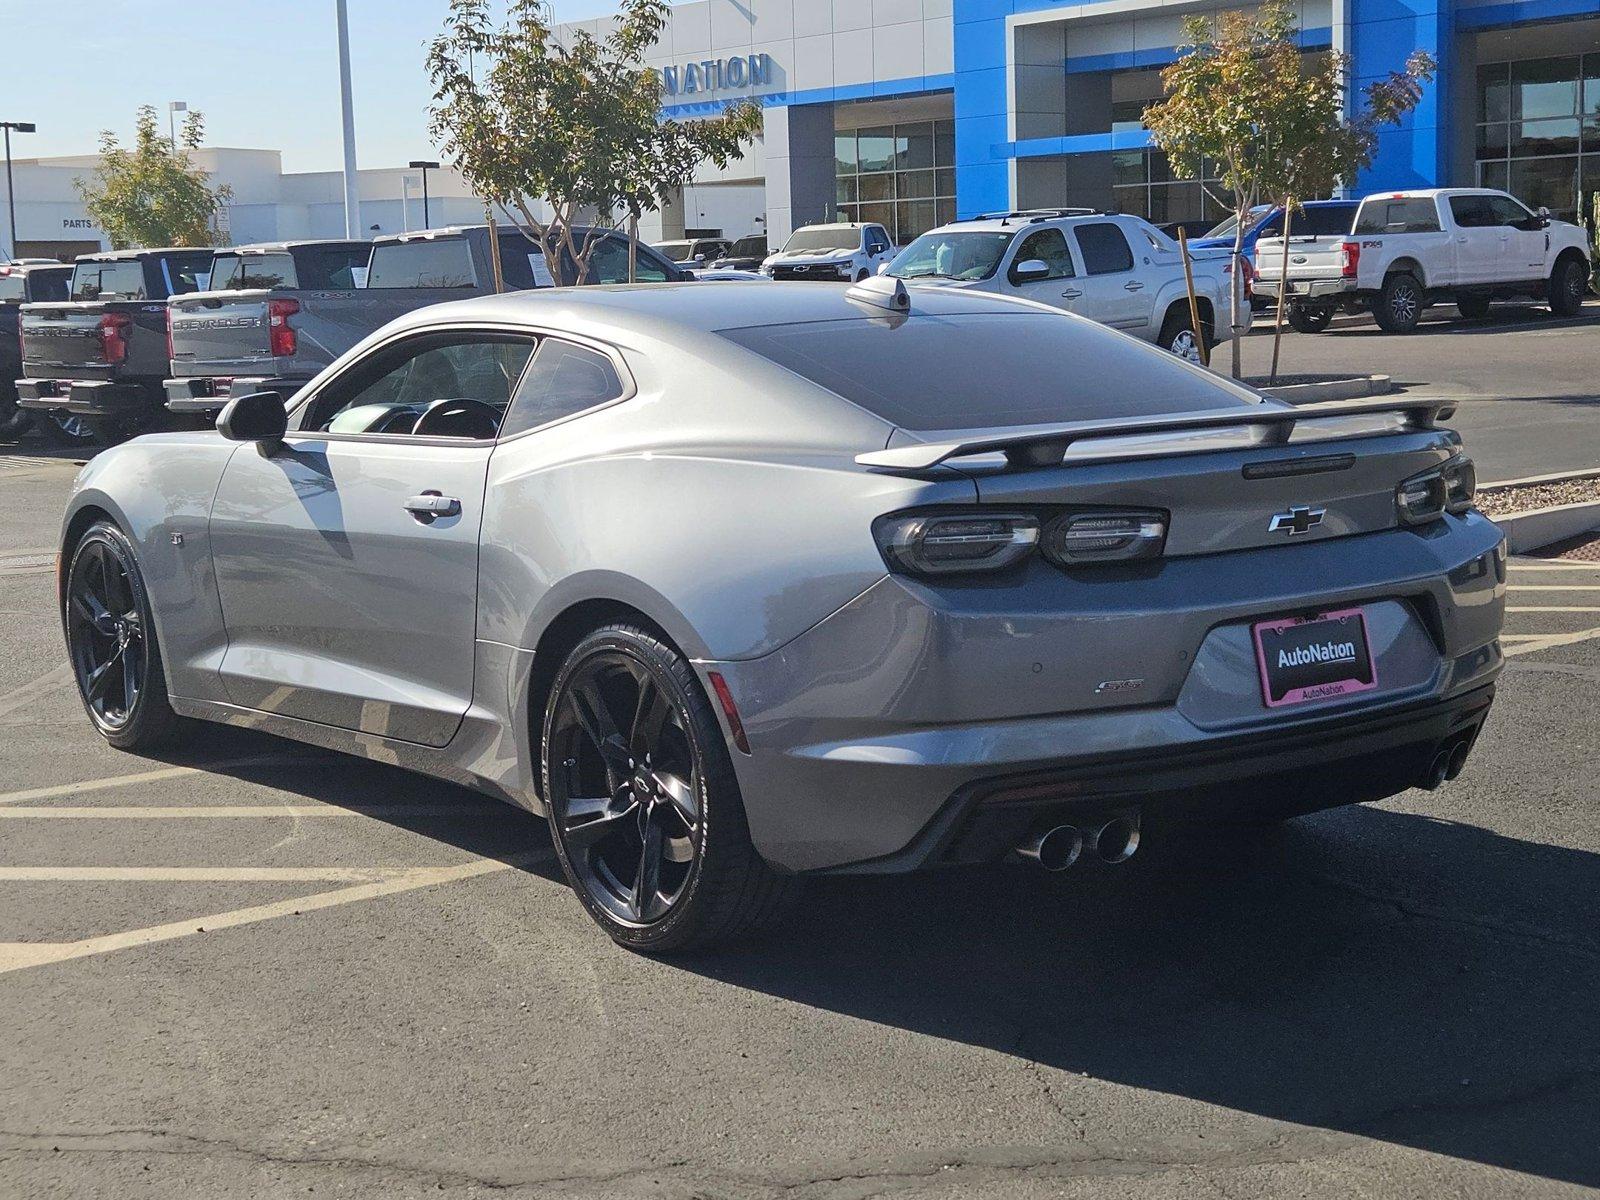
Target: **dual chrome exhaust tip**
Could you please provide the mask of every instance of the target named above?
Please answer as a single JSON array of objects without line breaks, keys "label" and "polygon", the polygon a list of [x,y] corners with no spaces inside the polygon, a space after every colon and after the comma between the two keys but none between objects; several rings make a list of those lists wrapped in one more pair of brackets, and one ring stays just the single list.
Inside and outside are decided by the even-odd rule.
[{"label": "dual chrome exhaust tip", "polygon": [[1138,811],[1116,814],[1082,828],[1068,824],[1054,826],[1030,838],[1017,848],[1017,854],[1050,872],[1064,871],[1073,866],[1086,851],[1108,864],[1124,863],[1136,853],[1140,838],[1140,819]]}]

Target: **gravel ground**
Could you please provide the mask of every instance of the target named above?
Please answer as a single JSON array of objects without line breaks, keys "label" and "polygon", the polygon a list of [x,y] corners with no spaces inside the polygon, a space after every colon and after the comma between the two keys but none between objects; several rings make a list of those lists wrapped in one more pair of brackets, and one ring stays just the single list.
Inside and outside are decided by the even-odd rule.
[{"label": "gravel ground", "polygon": [[1477,507],[1487,515],[1494,517],[1540,508],[1584,502],[1600,502],[1600,476],[1538,485],[1480,490],[1477,495]]}]

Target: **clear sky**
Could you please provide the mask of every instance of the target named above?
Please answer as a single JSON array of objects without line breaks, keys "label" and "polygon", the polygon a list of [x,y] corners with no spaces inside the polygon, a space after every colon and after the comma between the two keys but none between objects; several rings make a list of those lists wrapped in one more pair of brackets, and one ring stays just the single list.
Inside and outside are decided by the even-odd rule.
[{"label": "clear sky", "polygon": [[[13,155],[27,157],[94,152],[101,128],[130,138],[135,107],[154,103],[165,119],[167,101],[180,100],[205,113],[207,145],[282,149],[287,170],[336,169],[342,164],[333,0],[0,0],[0,120],[34,121],[37,134],[13,136]],[[401,165],[413,158],[438,157],[426,131],[426,109],[431,95],[423,69],[424,43],[439,30],[449,0],[349,0],[358,162],[363,168]],[[554,0],[557,20],[585,19],[616,11],[616,0]]]}]

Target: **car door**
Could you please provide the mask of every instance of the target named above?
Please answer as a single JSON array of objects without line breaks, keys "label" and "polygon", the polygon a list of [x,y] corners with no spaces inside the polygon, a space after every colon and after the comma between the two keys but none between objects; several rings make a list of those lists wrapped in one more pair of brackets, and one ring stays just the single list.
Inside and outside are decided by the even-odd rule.
[{"label": "car door", "polygon": [[375,348],[318,387],[291,417],[291,429],[274,453],[244,446],[228,460],[213,504],[210,535],[228,645],[218,668],[231,701],[251,709],[430,746],[448,744],[471,702],[474,672],[479,536],[488,461],[509,399],[534,349],[534,338],[493,329],[453,329],[401,335]]},{"label": "car door", "polygon": [[894,256],[893,244],[886,230],[880,225],[868,225],[865,234],[865,248],[868,259],[867,269],[870,274],[875,274],[880,265],[891,260]]},{"label": "car door", "polygon": [[1491,195],[1485,199],[1501,241],[1500,280],[1525,280],[1542,279],[1548,272],[1546,264],[1548,236],[1544,223],[1521,204],[1509,196]]},{"label": "car door", "polygon": [[1487,196],[1479,194],[1453,195],[1448,200],[1454,228],[1456,281],[1463,284],[1477,284],[1493,282],[1501,277],[1505,235],[1491,211]]},{"label": "car door", "polygon": [[[1074,303],[1082,299],[1083,293],[1077,278],[1077,271],[1064,232],[1058,227],[1047,227],[1032,231],[1018,240],[1007,268],[1007,279],[1011,290],[1018,296],[1055,307],[1073,310]],[[1023,272],[1023,265],[1042,263],[1047,273]]]},{"label": "car door", "polygon": [[1081,223],[1073,227],[1080,268],[1081,297],[1068,301],[1071,310],[1112,327],[1148,336],[1154,290],[1136,273],[1133,249],[1123,229],[1115,222],[1107,220]]}]

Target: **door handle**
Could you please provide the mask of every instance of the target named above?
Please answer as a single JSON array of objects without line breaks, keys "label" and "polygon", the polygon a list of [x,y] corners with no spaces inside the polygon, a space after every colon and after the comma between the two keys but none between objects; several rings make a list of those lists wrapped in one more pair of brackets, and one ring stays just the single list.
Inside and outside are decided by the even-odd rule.
[{"label": "door handle", "polygon": [[430,524],[440,517],[458,517],[462,511],[461,501],[457,498],[444,496],[437,491],[430,490],[406,500],[403,506],[417,520],[423,524]]},{"label": "door handle", "polygon": [[1456,237],[1456,240],[1458,243],[1465,244],[1469,241],[1468,237],[1464,235]]},{"label": "door handle", "polygon": [[1084,294],[1078,290],[1067,290],[1062,293],[1062,297],[1068,299],[1074,299],[1079,298]]},{"label": "door handle", "polygon": [[1132,292],[1142,290],[1144,286],[1142,283],[1135,281],[1130,281],[1124,285],[1125,290]]}]

